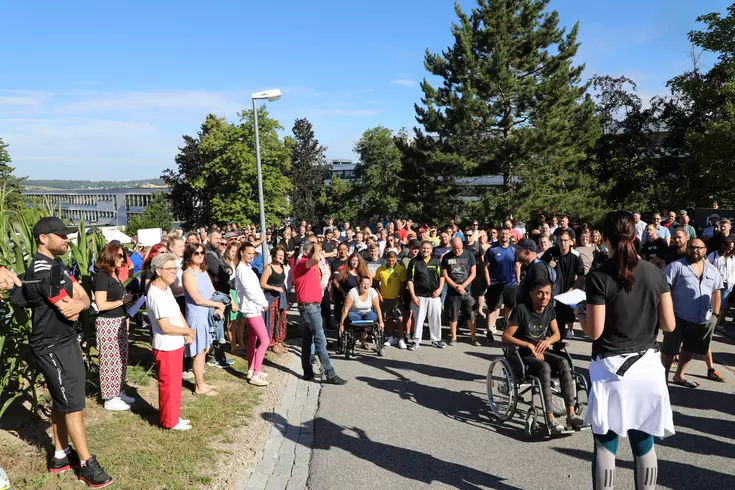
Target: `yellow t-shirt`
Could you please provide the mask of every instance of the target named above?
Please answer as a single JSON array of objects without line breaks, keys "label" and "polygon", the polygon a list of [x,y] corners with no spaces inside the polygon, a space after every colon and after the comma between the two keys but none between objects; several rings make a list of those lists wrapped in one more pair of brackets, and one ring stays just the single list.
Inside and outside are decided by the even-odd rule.
[{"label": "yellow t-shirt", "polygon": [[375,279],[379,281],[381,294],[384,299],[398,299],[402,286],[407,280],[407,273],[405,268],[401,264],[397,263],[391,270],[386,265],[382,265],[376,270]]}]

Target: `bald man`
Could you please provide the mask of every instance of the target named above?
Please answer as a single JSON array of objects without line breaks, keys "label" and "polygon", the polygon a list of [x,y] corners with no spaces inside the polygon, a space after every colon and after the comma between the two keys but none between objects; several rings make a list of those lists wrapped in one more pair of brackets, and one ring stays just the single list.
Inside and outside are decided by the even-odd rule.
[{"label": "bald man", "polygon": [[448,345],[452,346],[456,343],[457,327],[460,311],[467,321],[471,336],[472,345],[479,346],[475,332],[475,301],[468,288],[476,276],[476,260],[474,255],[471,251],[463,249],[463,241],[459,238],[454,238],[451,242],[451,249],[442,258],[442,266],[443,276],[448,287],[445,305],[450,323],[450,330],[451,334]]}]

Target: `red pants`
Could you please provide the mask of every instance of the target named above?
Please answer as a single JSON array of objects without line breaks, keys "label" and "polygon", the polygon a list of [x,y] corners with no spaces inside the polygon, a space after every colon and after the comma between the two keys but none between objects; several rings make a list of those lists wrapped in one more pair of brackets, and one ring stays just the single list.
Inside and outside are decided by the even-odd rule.
[{"label": "red pants", "polygon": [[182,383],[182,374],[184,347],[171,351],[162,351],[154,349],[152,351],[155,361],[159,385],[159,420],[162,427],[170,429],[177,425],[179,420],[180,414]]}]

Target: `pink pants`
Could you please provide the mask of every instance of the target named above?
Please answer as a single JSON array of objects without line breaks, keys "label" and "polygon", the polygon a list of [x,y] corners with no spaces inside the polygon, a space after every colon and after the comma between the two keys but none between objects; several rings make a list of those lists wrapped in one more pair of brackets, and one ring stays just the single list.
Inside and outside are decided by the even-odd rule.
[{"label": "pink pants", "polygon": [[159,420],[162,427],[169,429],[177,425],[179,420],[181,403],[182,379],[182,374],[184,347],[171,351],[164,351],[152,349],[152,351],[155,361],[159,385]]},{"label": "pink pants", "polygon": [[[268,347],[270,339],[262,316],[256,316],[258,317],[246,318],[248,333],[246,353],[248,364],[248,370],[252,369],[256,375],[260,373],[264,357]],[[256,338],[259,343],[256,351]]]}]

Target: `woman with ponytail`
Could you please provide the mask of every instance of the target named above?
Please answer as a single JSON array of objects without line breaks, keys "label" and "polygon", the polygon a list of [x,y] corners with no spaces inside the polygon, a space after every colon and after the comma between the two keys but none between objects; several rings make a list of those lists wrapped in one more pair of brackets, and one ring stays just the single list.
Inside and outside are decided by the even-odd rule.
[{"label": "woman with ponytail", "polygon": [[598,268],[591,271],[586,280],[586,318],[580,314],[580,322],[586,335],[593,339],[592,360],[589,370],[591,385],[588,410],[584,421],[591,425],[594,438],[593,485],[594,490],[612,489],[615,481],[615,458],[619,436],[629,437],[635,460],[635,489],[650,490],[655,488],[657,476],[657,460],[652,436],[665,437],[674,434],[673,420],[665,374],[656,342],[658,327],[669,333],[676,327],[670,290],[661,268],[639,259],[634,245],[635,228],[632,214],[624,211],[614,211],[605,216],[601,239],[608,250],[609,259]]}]

